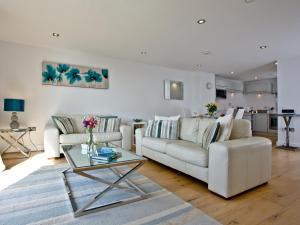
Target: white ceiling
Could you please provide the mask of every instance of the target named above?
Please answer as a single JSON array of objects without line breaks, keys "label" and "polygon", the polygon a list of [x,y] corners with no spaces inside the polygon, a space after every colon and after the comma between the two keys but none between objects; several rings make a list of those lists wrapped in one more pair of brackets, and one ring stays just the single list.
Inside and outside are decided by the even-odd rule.
[{"label": "white ceiling", "polygon": [[[93,52],[108,56],[187,70],[201,70],[226,75],[233,71],[237,74],[273,62],[278,59],[295,56],[300,53],[300,0],[259,0],[246,4],[244,0],[25,0],[0,0],[0,40],[43,46],[72,49]],[[205,18],[207,22],[201,26],[195,22],[201,18]],[[60,38],[51,37],[53,32],[60,33]],[[259,49],[259,45],[266,45],[269,47],[263,50]],[[202,50],[212,52],[205,56],[201,54]],[[147,54],[140,53],[145,50]],[[202,64],[200,68],[195,65]]]}]

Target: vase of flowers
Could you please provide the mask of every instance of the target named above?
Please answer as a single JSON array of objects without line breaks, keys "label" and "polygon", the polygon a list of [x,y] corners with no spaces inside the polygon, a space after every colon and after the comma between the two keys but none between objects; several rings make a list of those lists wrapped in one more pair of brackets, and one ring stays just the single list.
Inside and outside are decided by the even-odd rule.
[{"label": "vase of flowers", "polygon": [[218,108],[217,104],[215,102],[211,102],[213,103],[210,103],[206,105],[207,111],[209,116],[212,117],[214,116]]},{"label": "vase of flowers", "polygon": [[97,125],[97,121],[96,118],[91,116],[92,117],[88,117],[83,120],[83,125],[87,130],[89,134],[88,144],[88,148],[89,154],[93,153],[94,148],[95,144],[93,134],[93,130],[96,126]]}]

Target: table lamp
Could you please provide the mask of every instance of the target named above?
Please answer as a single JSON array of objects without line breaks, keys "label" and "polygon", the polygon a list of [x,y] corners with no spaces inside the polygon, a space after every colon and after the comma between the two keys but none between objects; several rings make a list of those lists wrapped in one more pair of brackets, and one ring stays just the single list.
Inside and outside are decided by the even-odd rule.
[{"label": "table lamp", "polygon": [[12,129],[17,129],[19,128],[19,124],[17,114],[17,112],[24,112],[24,109],[25,101],[21,99],[10,99],[6,98],[8,99],[4,99],[4,111],[12,112],[10,127]]}]

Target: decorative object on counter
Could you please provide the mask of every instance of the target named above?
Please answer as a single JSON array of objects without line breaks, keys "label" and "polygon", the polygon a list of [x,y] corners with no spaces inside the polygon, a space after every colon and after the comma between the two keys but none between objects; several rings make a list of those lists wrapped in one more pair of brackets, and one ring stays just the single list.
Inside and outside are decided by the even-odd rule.
[{"label": "decorative object on counter", "polygon": [[42,64],[42,84],[45,85],[66,86],[73,87],[94,88],[99,89],[108,89],[109,81],[108,69],[97,68],[91,67],[74,65],[61,63],[49,62],[44,61]]},{"label": "decorative object on counter", "polygon": [[210,103],[206,105],[207,111],[209,116],[212,117],[214,116],[218,108],[217,104],[215,102],[211,102],[213,103]]},{"label": "decorative object on counter", "polygon": [[[30,135],[32,131],[36,131],[36,127],[26,127],[28,128],[12,129],[0,129],[0,138],[8,144],[8,146],[4,149],[0,151],[1,153],[2,154],[12,147],[21,153],[26,157],[29,158],[31,154],[31,149],[27,147],[24,143],[23,138],[26,134],[28,134],[29,140],[36,151],[37,149],[37,148],[35,144],[33,142]],[[20,135],[19,137],[15,137],[11,134],[18,134]]]},{"label": "decorative object on counter", "polygon": [[137,118],[132,120],[137,123],[144,121],[142,120],[144,119],[139,119]]},{"label": "decorative object on counter", "polygon": [[94,148],[95,148],[95,144],[93,136],[93,129],[97,126],[97,122],[98,123],[96,118],[92,116],[88,117],[83,120],[83,125],[87,130],[89,134],[89,138],[88,145],[89,145],[88,152],[90,155],[93,154]]},{"label": "decorative object on counter", "polygon": [[22,99],[15,99],[8,98],[4,99],[4,111],[12,112],[10,127],[12,129],[17,129],[19,128],[19,124],[17,114],[17,112],[24,112],[25,105],[25,101]]}]

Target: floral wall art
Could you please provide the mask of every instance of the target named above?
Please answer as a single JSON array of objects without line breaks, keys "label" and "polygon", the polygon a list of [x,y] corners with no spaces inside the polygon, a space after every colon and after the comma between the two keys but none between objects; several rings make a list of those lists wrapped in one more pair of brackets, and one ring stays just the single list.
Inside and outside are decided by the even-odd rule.
[{"label": "floral wall art", "polygon": [[95,68],[91,67],[82,66],[60,63],[48,62],[44,61],[42,64],[42,84],[45,85],[66,86],[73,87],[94,88],[99,89],[107,89],[109,84],[109,79],[108,69]]}]

